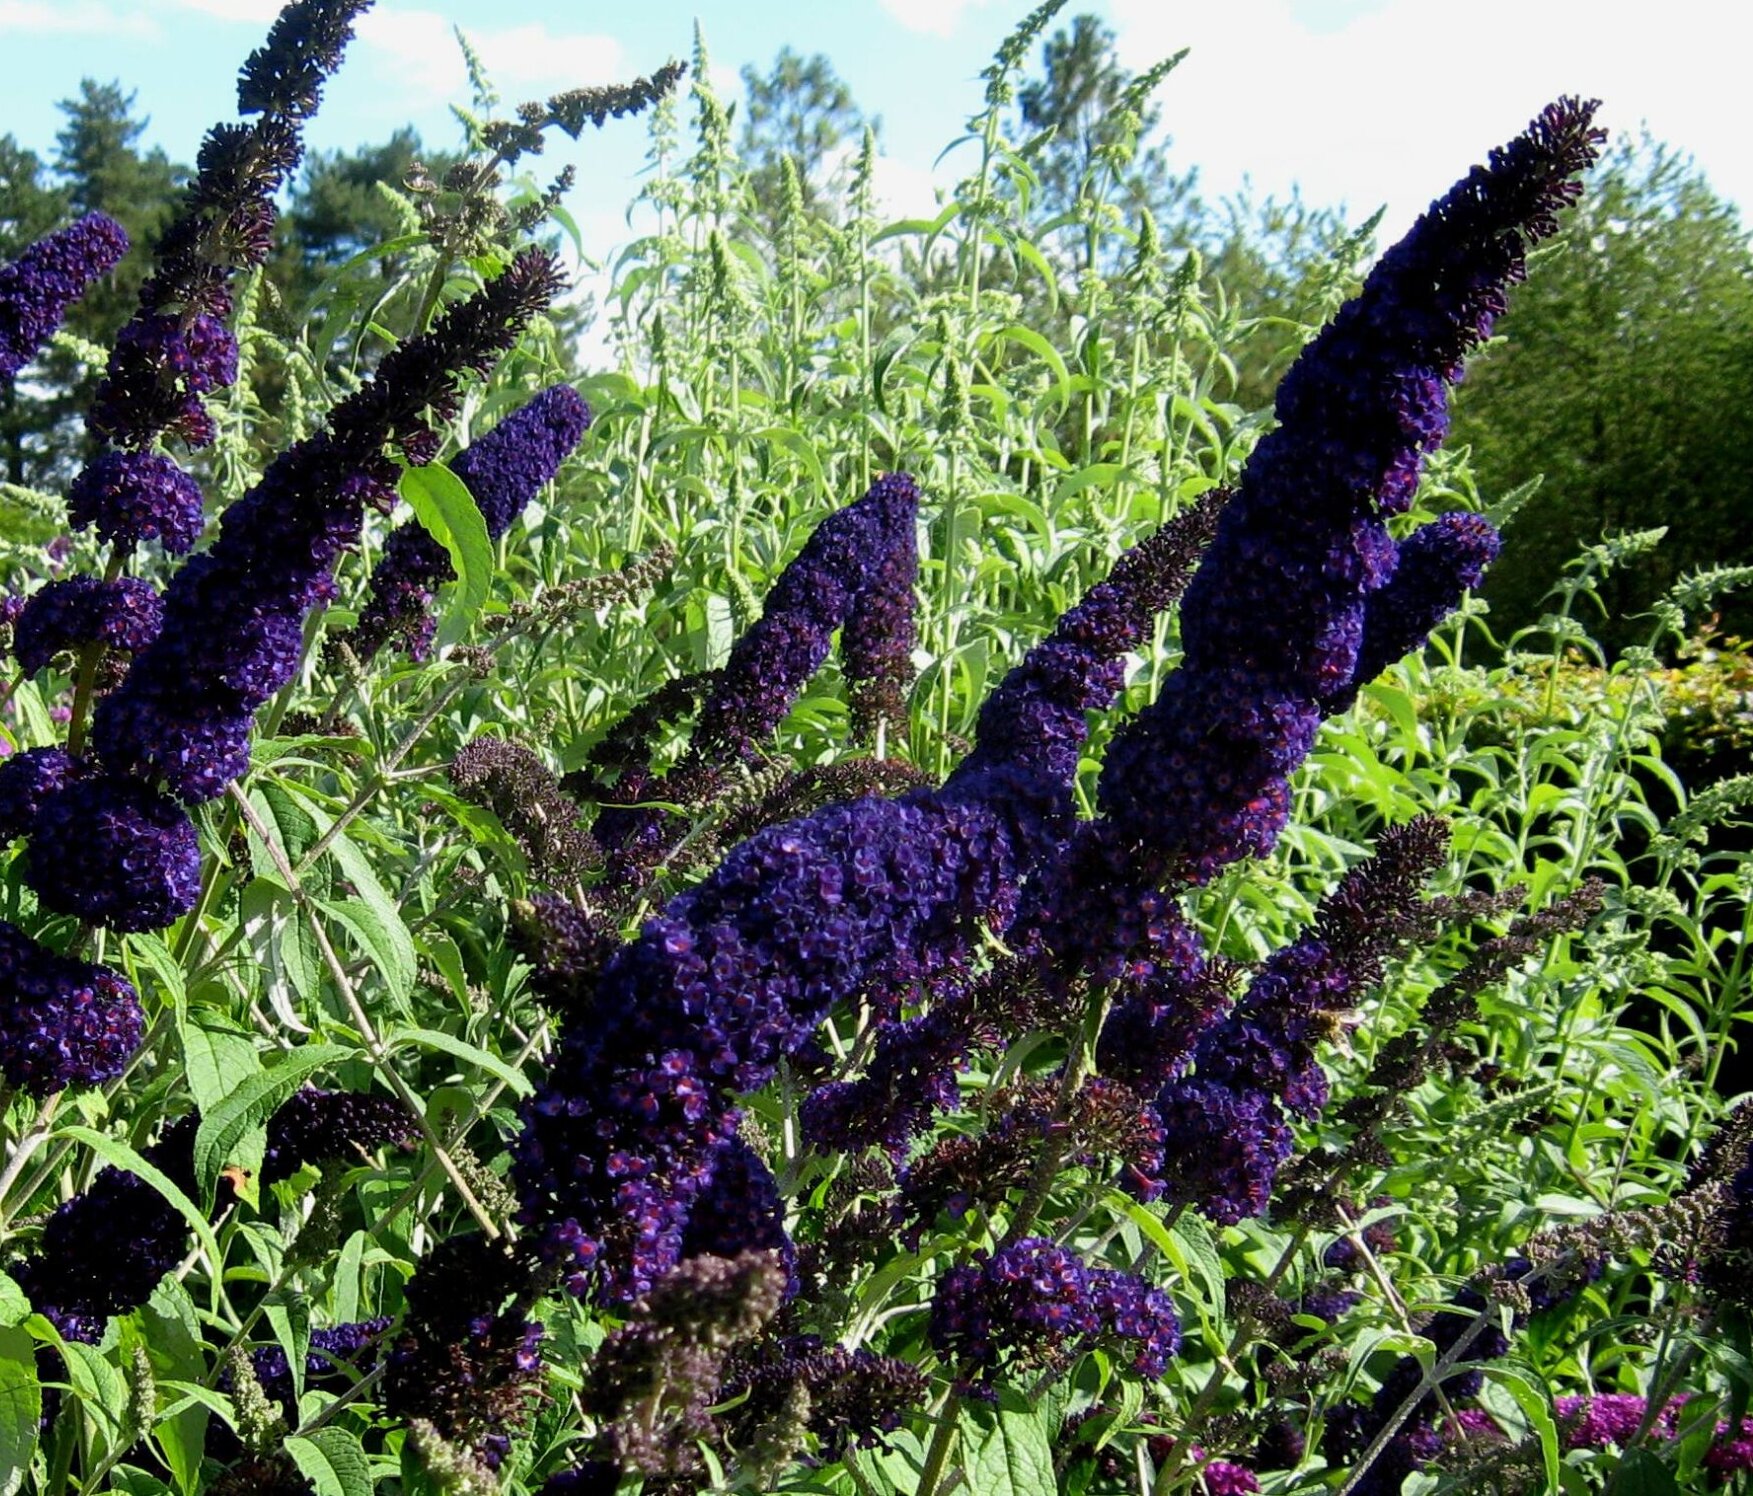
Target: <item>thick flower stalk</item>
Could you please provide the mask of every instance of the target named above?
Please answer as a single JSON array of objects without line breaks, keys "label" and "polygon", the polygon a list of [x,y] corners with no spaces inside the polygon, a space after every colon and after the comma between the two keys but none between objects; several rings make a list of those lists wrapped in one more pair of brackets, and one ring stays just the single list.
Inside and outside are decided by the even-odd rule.
[{"label": "thick flower stalk", "polygon": [[[482,515],[489,538],[500,539],[543,486],[550,482],[589,428],[592,417],[587,403],[568,385],[554,385],[542,391],[450,462],[451,472],[464,482]],[[425,658],[436,625],[430,609],[438,587],[455,577],[450,555],[421,525],[409,523],[392,532],[370,579],[370,596],[356,624],[341,640],[362,663],[393,641],[400,641],[415,659]]]},{"label": "thick flower stalk", "polygon": [[108,769],[162,784],[189,805],[214,797],[246,770],[253,713],[294,676],[301,656],[305,616],[332,596],[331,571],[344,550],[357,542],[367,505],[387,508],[394,500],[397,469],[384,452],[386,444],[399,445],[410,461],[429,461],[437,440],[427,422],[455,413],[454,380],[464,372],[483,373],[557,290],[560,277],[550,256],[532,249],[475,296],[448,309],[430,331],[387,354],[371,381],[331,411],[326,430],[290,448],[273,462],[256,486],[225,513],[215,545],[178,571],[165,593],[164,629],[153,645],[137,658],[120,687],[102,700],[94,721],[94,743]]},{"label": "thick flower stalk", "polygon": [[0,389],[9,388],[19,373],[48,343],[72,304],[82,296],[90,283],[115,269],[130,245],[121,226],[104,214],[94,213],[33,243],[15,260],[0,266]]},{"label": "thick flower stalk", "polygon": [[1181,611],[1185,655],[1157,701],[1115,737],[1100,780],[1098,804],[1146,863],[1163,874],[1202,882],[1235,858],[1270,850],[1289,813],[1288,779],[1311,747],[1327,702],[1357,682],[1370,597],[1391,580],[1398,553],[1384,521],[1410,505],[1424,458],[1446,434],[1446,387],[1459,376],[1462,356],[1486,336],[1505,303],[1505,286],[1523,275],[1527,249],[1555,230],[1555,212],[1580,191],[1574,177],[1593,161],[1604,134],[1590,127],[1594,105],[1566,99],[1549,107],[1530,128],[1438,201],[1373,268],[1361,292],[1306,349],[1278,388],[1278,425],[1256,448]]}]

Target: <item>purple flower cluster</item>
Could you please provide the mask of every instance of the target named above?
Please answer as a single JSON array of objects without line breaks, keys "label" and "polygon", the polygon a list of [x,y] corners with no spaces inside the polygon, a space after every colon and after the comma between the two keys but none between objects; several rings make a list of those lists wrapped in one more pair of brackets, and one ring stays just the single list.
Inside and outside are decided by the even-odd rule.
[{"label": "purple flower cluster", "polygon": [[[1637,1394],[1595,1394],[1586,1396],[1568,1395],[1555,1398],[1554,1413],[1563,1433],[1566,1447],[1574,1449],[1603,1449],[1609,1446],[1627,1447],[1644,1425],[1649,1412],[1648,1399]],[[1684,1402],[1676,1398],[1649,1420],[1652,1435],[1659,1441],[1673,1437]]]},{"label": "purple flower cluster", "polygon": [[[373,1347],[392,1323],[389,1317],[378,1318],[311,1331],[304,1369],[307,1379],[329,1376]],[[250,1356],[254,1374],[269,1398],[290,1409],[296,1407],[291,1369],[285,1350],[278,1345],[259,1347]],[[221,1390],[230,1390],[229,1374],[221,1373]]]},{"label": "purple flower cluster", "polygon": [[[245,63],[238,90],[239,112],[261,116],[253,125],[216,125],[203,141],[182,210],[155,247],[155,272],[142,286],[137,314],[119,334],[87,419],[91,432],[121,447],[144,451],[161,434],[175,434],[191,447],[208,445],[216,431],[202,397],[235,381],[238,369],[238,345],[222,319],[231,312],[230,279],[237,268],[263,264],[271,250],[275,194],[301,159],[301,123],[315,110],[323,79],[339,65],[354,20],[370,0],[293,0],[281,12],[264,43]],[[124,528],[126,509],[98,525]],[[138,491],[128,496],[127,508],[142,502]]]},{"label": "purple flower cluster", "polygon": [[1043,1238],[1026,1238],[991,1254],[981,1262],[953,1269],[940,1280],[932,1305],[928,1334],[939,1353],[955,1363],[978,1391],[988,1389],[1000,1365],[1032,1365],[1101,1344],[1125,1342],[1133,1371],[1144,1377],[1160,1376],[1180,1347],[1180,1326],[1167,1296],[1134,1275],[1116,1270],[1089,1268],[1073,1254]]},{"label": "purple flower cluster", "polygon": [[915,1137],[929,1129],[934,1114],[951,1109],[958,1095],[957,1071],[977,1037],[977,1021],[964,992],[943,998],[923,1015],[882,1028],[865,1075],[856,1081],[833,1082],[818,1088],[806,1100],[800,1112],[801,1129],[811,1145],[823,1152],[881,1146],[899,1160]]},{"label": "purple flower cluster", "polygon": [[497,1469],[509,1449],[510,1433],[523,1418],[540,1385],[542,1326],[523,1317],[534,1290],[527,1267],[501,1246],[474,1236],[450,1238],[435,1249],[406,1286],[407,1312],[390,1356],[384,1384],[386,1406],[400,1419],[428,1418],[445,1438],[466,1445],[491,1468]]},{"label": "purple flower cluster", "polygon": [[674,900],[606,964],[586,1020],[567,1027],[548,1083],[526,1107],[515,1172],[528,1223],[541,1225],[546,1252],[567,1266],[580,1293],[600,1255],[604,1289],[614,1297],[636,1297],[677,1264],[688,1211],[710,1179],[716,1147],[735,1130],[732,1094],[765,1085],[781,1056],[807,1041],[830,1008],[883,977],[906,979],[961,956],[983,920],[1004,916],[1019,876],[1005,831],[985,810],[914,795],[899,801],[863,798],[760,833],[735,849],[706,881]]},{"label": "purple flower cluster", "polygon": [[43,349],[69,309],[91,282],[115,269],[130,245],[125,233],[115,221],[100,213],[92,213],[63,229],[50,234],[32,244],[16,260],[0,266],[0,388],[9,387],[23,367]]},{"label": "purple flower cluster", "polygon": [[175,434],[191,447],[204,447],[213,441],[217,429],[202,397],[233,384],[238,372],[238,348],[234,336],[219,318],[203,311],[188,317],[159,313],[139,314],[118,332],[105,379],[94,397],[87,423],[95,433],[127,447],[143,448],[162,433]]},{"label": "purple flower cluster", "polygon": [[1151,1106],[1161,1123],[1166,1144],[1155,1176],[1143,1170],[1134,1185],[1144,1197],[1194,1206],[1212,1220],[1225,1225],[1264,1213],[1269,1202],[1273,1180],[1293,1150],[1293,1134],[1274,1098],[1264,1092],[1232,1088],[1196,1075],[1168,1082]]},{"label": "purple flower cluster", "polygon": [[1169,1199],[1195,1205],[1215,1220],[1228,1224],[1264,1211],[1279,1167],[1293,1144],[1285,1112],[1312,1119],[1326,1104],[1329,1086],[1315,1053],[1319,1042],[1336,1031],[1343,1017],[1381,977],[1387,953],[1421,927],[1419,889],[1447,854],[1448,826],[1436,817],[1421,817],[1381,833],[1374,857],[1353,868],[1319,904],[1313,929],[1269,958],[1231,1013],[1205,1030],[1193,1051],[1193,1075],[1169,1080],[1154,1103],[1165,1132],[1162,1192]]},{"label": "purple flower cluster", "polygon": [[910,650],[913,582],[917,566],[916,526],[919,494],[911,476],[895,473],[881,476],[861,498],[823,520],[769,590],[762,617],[739,638],[701,704],[686,755],[666,776],[635,768],[612,786],[594,827],[600,843],[618,853],[610,871],[616,879],[656,860],[665,846],[666,812],[625,808],[637,800],[658,799],[688,804],[703,802],[712,794],[726,765],[754,759],[826,657],[835,628],[850,631],[849,677],[898,697],[909,666],[876,640],[877,629],[899,629]]},{"label": "purple flower cluster", "polygon": [[697,754],[709,764],[751,759],[773,734],[801,690],[826,657],[833,629],[849,622],[867,587],[875,586],[880,595],[854,632],[858,667],[880,672],[894,664],[874,636],[876,626],[893,627],[898,613],[911,618],[911,589],[917,562],[916,524],[919,496],[914,480],[904,472],[880,476],[863,497],[824,520],[770,588],[761,618],[735,644],[714,689],[702,705],[692,738]]},{"label": "purple flower cluster", "polygon": [[[83,1193],[61,1204],[46,1221],[35,1253],[8,1268],[37,1311],[52,1321],[67,1340],[94,1343],[101,1339],[107,1316],[127,1312],[147,1300],[164,1274],[174,1270],[188,1250],[188,1225],[154,1187],[129,1171],[106,1166]],[[194,1190],[193,1145],[198,1119],[191,1116],[174,1123],[156,1143],[142,1150],[142,1157],[186,1191]]]},{"label": "purple flower cluster", "polygon": [[1396,565],[1386,584],[1368,596],[1358,662],[1351,682],[1323,702],[1328,711],[1342,711],[1350,705],[1360,687],[1427,639],[1432,629],[1454,609],[1464,592],[1477,586],[1502,546],[1496,530],[1483,516],[1453,511],[1420,528],[1398,545]]},{"label": "purple flower cluster", "polygon": [[171,459],[158,453],[109,451],[100,455],[74,479],[67,496],[69,517],[75,529],[93,528],[101,539],[125,549],[147,540],[158,540],[168,554],[187,554],[199,538],[203,524],[203,498],[198,484]]},{"label": "purple flower cluster", "polygon": [[743,1139],[733,1136],[720,1143],[708,1163],[711,1176],[692,1203],[680,1248],[682,1258],[706,1255],[728,1258],[750,1251],[774,1252],[785,1274],[785,1295],[788,1299],[797,1292],[797,1252],[784,1227],[784,1209],[772,1171]]},{"label": "purple flower cluster", "polygon": [[357,541],[366,506],[389,507],[397,474],[382,447],[394,441],[415,455],[429,456],[428,410],[442,420],[454,411],[453,379],[464,370],[482,371],[558,288],[558,274],[550,256],[530,250],[476,296],[447,310],[431,331],[386,355],[372,381],[331,411],[327,430],[291,447],[274,461],[254,488],[225,512],[216,544],[183,566],[166,591],[164,629],[95,714],[93,739],[108,768],[163,784],[188,804],[211,799],[246,769],[253,712],[293,677],[301,654],[303,615],[332,596],[331,570],[343,550]]},{"label": "purple flower cluster", "polygon": [[[38,1309],[54,1322],[66,1338],[94,1343],[101,1337],[107,1315],[127,1312],[146,1301],[164,1273],[174,1270],[188,1251],[188,1225],[156,1188],[127,1170],[110,1167],[101,1170],[87,1190],[60,1205],[45,1224],[36,1252],[8,1268]],[[406,1134],[413,1122],[393,1100],[305,1089],[269,1120],[266,1177],[284,1178],[300,1165],[343,1156],[357,1146],[376,1147],[386,1135]],[[199,1195],[192,1152],[200,1118],[190,1115],[176,1121],[141,1155],[189,1196]],[[140,1042],[140,1014],[135,1005],[129,1051]],[[231,1203],[230,1185],[221,1180],[220,1205]],[[4,959],[7,927],[0,926],[0,962]]]},{"label": "purple flower cluster", "polygon": [[27,835],[44,805],[72,782],[89,772],[89,767],[60,747],[38,747],[19,752],[0,763],[0,839],[7,841]]},{"label": "purple flower cluster", "polygon": [[142,652],[158,637],[163,621],[163,605],[159,595],[149,582],[127,576],[106,580],[85,576],[75,576],[48,583],[29,598],[14,624],[13,651],[22,669],[31,674],[46,668],[56,655],[98,643],[133,654]]},{"label": "purple flower cluster", "polygon": [[[1278,427],[1257,446],[1181,610],[1184,659],[1156,702],[1114,737],[1101,778],[1098,803],[1152,865],[1201,882],[1238,857],[1269,851],[1289,813],[1288,779],[1310,748],[1327,703],[1355,686],[1367,628],[1368,599],[1393,576],[1398,553],[1383,521],[1410,504],[1423,460],[1446,430],[1445,387],[1459,376],[1461,357],[1485,336],[1504,303],[1504,285],[1522,275],[1527,248],[1555,229],[1554,212],[1579,191],[1573,177],[1594,159],[1603,133],[1590,128],[1593,105],[1563,99],[1438,202],[1377,262],[1362,290],[1304,352],[1278,388]],[[1416,610],[1389,608],[1378,651],[1412,642],[1389,638]],[[1443,553],[1446,531],[1425,544]]]},{"label": "purple flower cluster", "polygon": [[29,829],[34,849],[26,878],[45,908],[121,932],[145,931],[168,925],[194,907],[200,881],[200,852],[194,825],[177,805],[138,782],[110,775],[77,778],[44,800]]},{"label": "purple flower cluster", "polygon": [[405,1147],[419,1138],[418,1124],[399,1100],[389,1095],[333,1091],[305,1085],[277,1110],[270,1124],[261,1172],[261,1183],[272,1184],[289,1177],[304,1163],[332,1160],[355,1162],[386,1147]]},{"label": "purple flower cluster", "polygon": [[[592,414],[586,402],[568,385],[554,385],[542,391],[454,459],[450,470],[465,483],[482,515],[489,538],[500,538],[539,490],[551,480],[591,426]],[[455,575],[446,549],[418,524],[404,524],[391,534],[370,580],[371,596],[345,642],[359,660],[368,660],[393,639],[400,639],[414,659],[424,659],[435,625],[430,610],[436,589]]]},{"label": "purple flower cluster", "polygon": [[0,921],[0,989],[8,996],[0,1011],[0,1073],[8,1084],[40,1097],[68,1087],[100,1084],[119,1075],[143,1037],[144,1017],[134,988],[116,971],[57,955],[9,924]]},{"label": "purple flower cluster", "polygon": [[945,795],[1005,804],[1017,819],[1018,833],[1030,843],[1051,844],[1064,836],[1073,811],[1072,786],[1088,731],[1087,714],[1111,707],[1124,684],[1124,655],[1145,645],[1157,616],[1172,604],[1188,583],[1199,555],[1216,531],[1228,494],[1218,489],[1122,555],[1110,570],[1003,679],[981,709],[973,752],[958,765],[945,786]]}]

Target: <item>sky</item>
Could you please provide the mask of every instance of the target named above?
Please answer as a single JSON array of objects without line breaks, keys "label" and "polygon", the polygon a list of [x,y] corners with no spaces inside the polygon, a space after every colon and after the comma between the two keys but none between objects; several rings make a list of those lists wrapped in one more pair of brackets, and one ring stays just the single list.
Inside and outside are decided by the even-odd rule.
[{"label": "sky", "polygon": [[[1693,155],[1719,194],[1753,207],[1753,151],[1747,150],[1740,70],[1753,34],[1753,6],[1722,0],[1475,0],[1072,0],[1059,19],[1092,10],[1116,32],[1121,60],[1135,72],[1186,46],[1191,54],[1157,94],[1176,169],[1197,167],[1205,196],[1222,196],[1248,183],[1258,195],[1299,189],[1311,204],[1346,208],[1354,222],[1385,206],[1384,234],[1397,235],[1425,205],[1560,92],[1601,97],[1603,122],[1618,132],[1647,124],[1656,137]],[[1025,0],[643,0],[633,6],[581,6],[574,0],[377,0],[308,137],[330,150],[381,139],[408,121],[439,147],[457,138],[447,104],[467,98],[454,24],[470,34],[507,101],[633,76],[690,51],[696,17],[707,39],[715,85],[733,99],[742,65],[766,66],[780,46],[827,54],[867,112],[881,116],[884,159],[877,185],[893,214],[920,213],[969,166],[968,147],[933,165],[981,102],[980,72],[1001,39],[1029,8]],[[234,115],[234,72],[276,11],[275,0],[0,0],[0,132],[52,156],[61,100],[87,76],[135,89],[148,142],[187,162],[208,125]],[[595,256],[626,235],[624,207],[636,190],[646,133],[639,122],[611,122],[601,134],[549,146],[549,163],[577,165],[582,183],[571,204]]]}]

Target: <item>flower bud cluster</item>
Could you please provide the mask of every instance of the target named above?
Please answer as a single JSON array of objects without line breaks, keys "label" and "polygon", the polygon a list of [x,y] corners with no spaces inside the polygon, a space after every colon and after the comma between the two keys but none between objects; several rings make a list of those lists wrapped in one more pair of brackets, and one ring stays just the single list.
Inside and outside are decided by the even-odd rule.
[{"label": "flower bud cluster", "polygon": [[[91,432],[118,447],[142,454],[160,436],[175,435],[192,448],[211,443],[216,428],[202,398],[236,381],[239,346],[222,319],[232,311],[231,280],[237,268],[262,265],[271,249],[276,193],[302,158],[301,125],[316,109],[322,82],[339,64],[355,18],[370,0],[293,0],[279,16],[263,45],[246,60],[238,86],[239,113],[261,116],[253,125],[216,125],[203,141],[181,212],[155,247],[156,270],[141,288],[138,312],[119,334],[87,419]],[[111,465],[106,485],[118,501],[91,516],[100,530],[130,543],[166,526],[177,534],[177,515],[153,512],[149,500],[169,490],[151,481],[156,468]],[[145,526],[130,528],[128,514],[148,516]]]},{"label": "flower bud cluster", "polygon": [[628,1324],[611,1334],[592,1363],[584,1395],[585,1405],[607,1431],[608,1450],[623,1467],[651,1476],[685,1473],[699,1467],[695,1441],[712,1436],[718,1428],[710,1408],[726,1399],[721,1389],[728,1353],[760,1332],[780,1308],[786,1270],[771,1252],[747,1251],[732,1257],[705,1255],[689,1258],[648,1296],[634,1304]]},{"label": "flower bud cluster", "polygon": [[553,775],[530,750],[507,740],[485,736],[474,739],[456,754],[450,769],[451,780],[465,797],[492,810],[521,848],[535,877],[564,886],[572,884],[600,862],[600,852],[590,831],[581,824],[579,808],[560,788]]},{"label": "flower bud cluster", "polygon": [[540,1388],[542,1325],[524,1316],[536,1290],[529,1265],[499,1244],[472,1236],[449,1238],[430,1253],[406,1288],[407,1312],[390,1356],[384,1384],[386,1405],[398,1418],[427,1418],[445,1439],[463,1446],[492,1469],[498,1468]]}]

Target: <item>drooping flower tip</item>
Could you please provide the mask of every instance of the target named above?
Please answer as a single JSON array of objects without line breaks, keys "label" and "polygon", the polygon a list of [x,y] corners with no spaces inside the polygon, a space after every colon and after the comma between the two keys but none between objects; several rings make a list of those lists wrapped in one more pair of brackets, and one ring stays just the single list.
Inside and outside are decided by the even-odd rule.
[{"label": "drooping flower tip", "polygon": [[94,213],[33,243],[15,260],[0,267],[0,384],[9,384],[24,366],[44,348],[74,301],[81,297],[90,283],[115,268],[130,245],[124,229],[106,214]]},{"label": "drooping flower tip", "polygon": [[201,534],[203,501],[199,485],[171,459],[160,454],[107,450],[75,477],[67,496],[69,516],[75,529],[93,528],[101,539],[126,547],[148,540],[158,540],[166,552],[180,555],[190,551]]},{"label": "drooping flower tip", "polygon": [[64,957],[45,948],[11,925],[0,922],[0,988],[11,998],[0,1012],[0,1072],[9,1084],[41,1097],[68,1087],[100,1084],[120,1074],[141,1040],[145,1027],[136,990],[118,972]]}]

